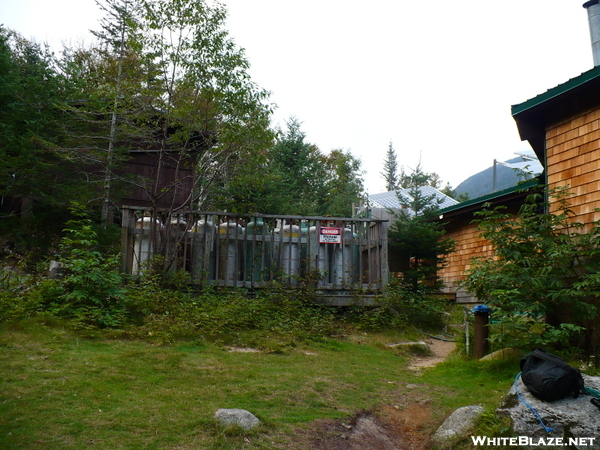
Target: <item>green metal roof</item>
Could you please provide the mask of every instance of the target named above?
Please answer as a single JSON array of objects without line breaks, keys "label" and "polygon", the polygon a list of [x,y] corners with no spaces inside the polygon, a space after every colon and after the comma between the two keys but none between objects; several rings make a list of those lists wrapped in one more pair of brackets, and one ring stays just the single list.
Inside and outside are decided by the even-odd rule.
[{"label": "green metal roof", "polygon": [[540,183],[538,179],[534,178],[534,179],[524,182],[512,187],[483,196],[468,200],[446,208],[437,211],[437,214],[442,215],[475,205],[480,204],[514,193],[539,185]]},{"label": "green metal roof", "polygon": [[[567,114],[584,109],[591,104],[597,104],[600,96],[600,66],[596,66],[584,73],[519,104],[511,106],[512,116],[516,121],[522,140],[529,140],[541,163],[545,166],[545,145],[544,134],[546,125]],[[439,211],[440,215],[462,210],[500,198],[540,184],[538,178],[529,181],[504,190],[466,201]]]},{"label": "green metal roof", "polygon": [[512,115],[516,122],[521,140],[527,140],[535,152],[540,162],[545,166],[546,158],[545,150],[546,142],[545,134],[547,127],[556,124],[580,114],[585,111],[596,108],[600,105],[600,66],[597,66],[529,100],[511,107]]},{"label": "green metal roof", "polygon": [[600,76],[600,66],[597,66],[566,82],[546,91],[545,92],[522,103],[511,106],[512,115],[514,116],[544,103],[551,99],[555,98],[583,85],[588,82]]}]

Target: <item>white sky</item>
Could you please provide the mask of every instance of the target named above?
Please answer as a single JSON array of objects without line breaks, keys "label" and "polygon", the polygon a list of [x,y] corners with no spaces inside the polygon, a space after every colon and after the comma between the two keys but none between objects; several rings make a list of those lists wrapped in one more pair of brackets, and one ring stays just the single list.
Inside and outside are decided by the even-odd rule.
[{"label": "white sky", "polygon": [[[367,192],[374,193],[384,191],[383,164],[389,142],[393,142],[401,164],[408,170],[413,169],[420,160],[424,170],[437,173],[454,187],[471,175],[491,166],[493,159],[504,160],[513,157],[515,152],[531,148],[520,141],[510,108],[592,68],[593,64],[586,11],[582,6],[585,0],[370,0],[223,0],[229,11],[227,28],[252,65],[250,74],[258,85],[272,92],[272,101],[278,105],[274,122],[285,128],[285,121],[293,115],[300,120],[308,142],[315,143],[324,153],[337,148],[349,151],[363,162]],[[59,46],[62,41],[92,40],[87,30],[97,27],[99,12],[93,0],[0,0],[0,22],[29,38]]]}]

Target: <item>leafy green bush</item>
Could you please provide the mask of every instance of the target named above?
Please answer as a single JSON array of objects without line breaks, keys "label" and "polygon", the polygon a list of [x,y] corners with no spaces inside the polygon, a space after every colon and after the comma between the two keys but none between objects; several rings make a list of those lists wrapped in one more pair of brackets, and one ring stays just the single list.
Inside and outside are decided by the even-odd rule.
[{"label": "leafy green bush", "polygon": [[367,330],[376,330],[405,327],[409,325],[420,328],[429,329],[441,329],[444,325],[447,306],[445,301],[426,292],[421,291],[398,280],[393,280],[388,287],[386,294],[378,302],[376,306],[354,306],[348,309],[345,314],[345,321],[355,324],[359,328]]},{"label": "leafy green bush", "polygon": [[[547,193],[535,192],[527,197],[516,218],[509,214],[502,207],[481,211],[478,225],[482,236],[490,241],[495,249],[494,257],[474,259],[462,286],[492,308],[496,331],[490,338],[503,346],[529,347],[534,346],[581,346],[593,347],[593,321],[597,316],[597,303],[600,290],[600,222],[594,223],[590,229],[574,221],[566,190],[556,189]],[[552,213],[544,212],[549,209],[545,198],[552,198]]]},{"label": "leafy green bush", "polygon": [[179,289],[175,290],[162,288],[158,278],[149,277],[128,286],[128,303],[133,325],[127,330],[137,336],[164,342],[168,342],[183,337],[196,337],[232,345],[248,345],[260,347],[276,347],[292,345],[299,341],[323,339],[335,332],[334,317],[331,309],[317,305],[298,296],[275,289],[268,289],[256,295],[240,290],[209,288],[199,292],[191,292]]},{"label": "leafy green bush", "polygon": [[10,320],[40,313],[67,321],[77,328],[119,328],[128,336],[165,343],[181,339],[203,339],[230,345],[253,346],[275,351],[295,345],[299,342],[323,340],[340,333],[341,327],[377,330],[400,328],[409,324],[430,329],[442,325],[443,305],[426,294],[399,283],[392,285],[388,293],[377,306],[344,308],[323,306],[316,303],[310,277],[293,290],[286,289],[275,282],[269,287],[258,292],[215,287],[197,291],[189,284],[189,274],[182,272],[169,272],[165,274],[149,270],[140,278],[125,280],[119,272],[118,255],[111,255],[111,231],[106,239],[81,208],[74,207],[60,243],[58,259],[63,265],[62,277],[57,279],[39,278],[0,277],[6,288],[0,295],[0,320]]},{"label": "leafy green bush", "polygon": [[99,249],[98,235],[92,222],[81,207],[74,206],[71,211],[74,218],[68,221],[65,236],[61,239],[59,260],[64,266],[64,276],[55,280],[47,280],[36,287],[36,293],[47,312],[61,318],[71,320],[76,326],[83,327],[95,326],[104,327],[114,327],[122,324],[126,313],[125,291],[119,269],[118,255],[105,256]]},{"label": "leafy green bush", "polygon": [[32,276],[24,275],[15,270],[8,268],[0,269],[0,322],[7,322],[28,317],[36,313],[40,308],[39,298],[28,287],[32,282]]}]

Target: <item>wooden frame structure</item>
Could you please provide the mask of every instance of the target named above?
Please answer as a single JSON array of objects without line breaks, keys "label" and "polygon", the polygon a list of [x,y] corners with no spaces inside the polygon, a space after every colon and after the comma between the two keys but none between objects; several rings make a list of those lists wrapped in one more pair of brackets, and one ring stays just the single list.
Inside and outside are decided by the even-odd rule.
[{"label": "wooden frame structure", "polygon": [[122,231],[122,271],[128,274],[139,276],[152,264],[165,271],[183,271],[187,273],[191,284],[199,286],[222,286],[257,289],[276,284],[288,288],[311,287],[322,302],[337,305],[368,303],[384,292],[389,276],[388,262],[387,221],[375,219],[266,215],[248,215],[219,212],[180,212],[154,211],[143,207],[127,206],[123,208]]}]

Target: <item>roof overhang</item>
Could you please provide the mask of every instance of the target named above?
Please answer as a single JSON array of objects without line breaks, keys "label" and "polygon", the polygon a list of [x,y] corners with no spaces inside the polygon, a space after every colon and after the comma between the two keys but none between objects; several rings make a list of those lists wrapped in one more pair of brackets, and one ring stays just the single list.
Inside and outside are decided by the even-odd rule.
[{"label": "roof overhang", "polygon": [[456,204],[450,207],[445,208],[438,211],[436,220],[446,220],[453,217],[461,216],[467,214],[471,214],[475,211],[480,211],[485,204],[499,205],[509,203],[518,199],[524,198],[531,193],[533,188],[537,188],[541,189],[543,185],[537,177],[528,181],[504,190],[499,191],[480,197]]},{"label": "roof overhang", "polygon": [[516,122],[522,140],[527,140],[535,152],[540,162],[545,166],[545,133],[548,127],[591,109],[597,108],[600,103],[600,65],[590,70],[529,100],[511,107],[512,115]]}]

